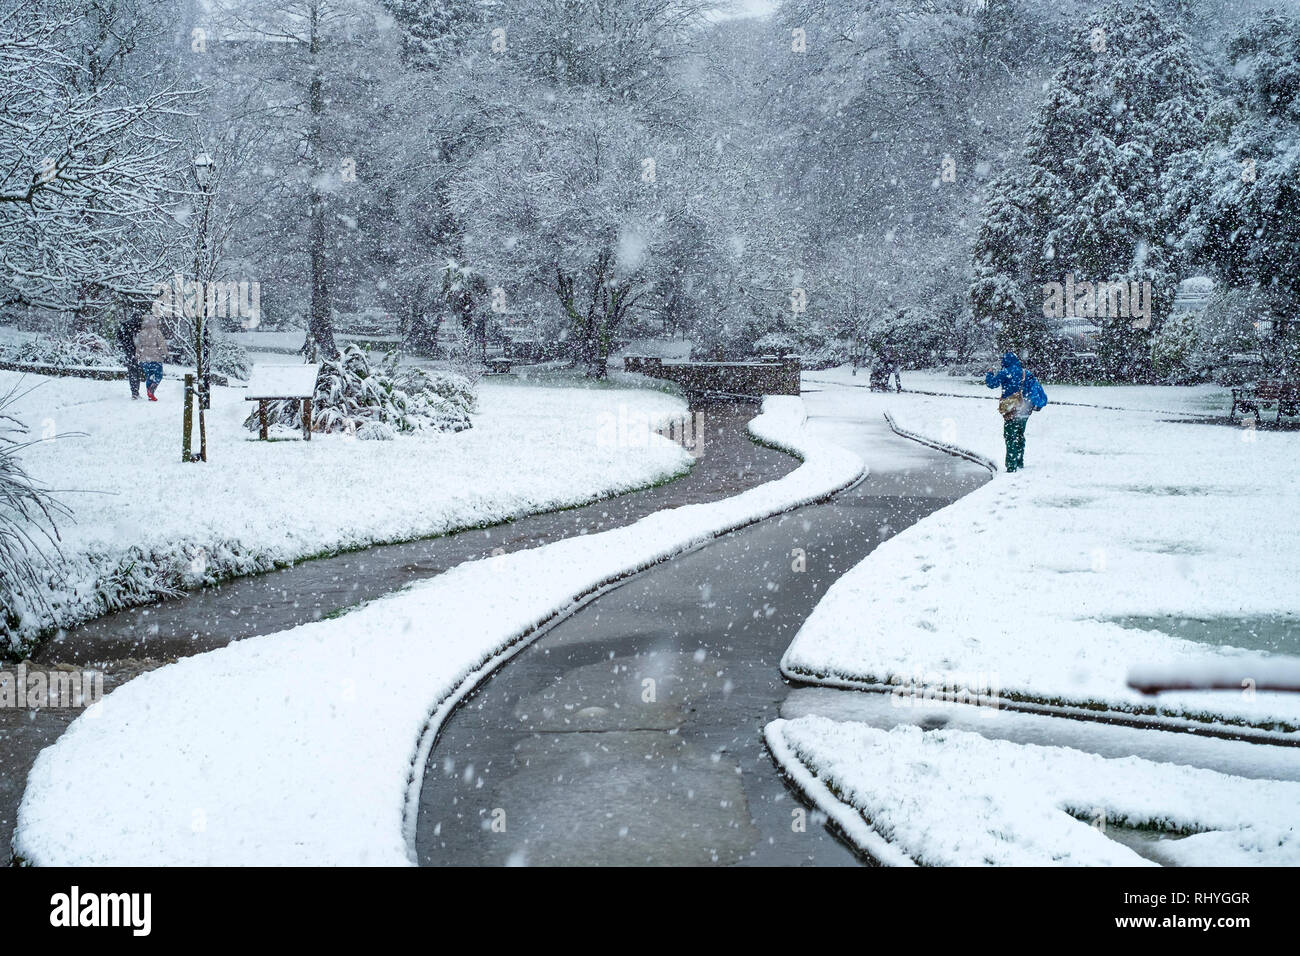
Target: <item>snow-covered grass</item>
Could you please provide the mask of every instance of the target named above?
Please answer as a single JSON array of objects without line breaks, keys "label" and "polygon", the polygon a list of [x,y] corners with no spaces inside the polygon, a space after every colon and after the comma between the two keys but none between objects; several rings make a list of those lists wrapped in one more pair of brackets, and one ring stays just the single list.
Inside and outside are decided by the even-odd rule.
[{"label": "snow-covered grass", "polygon": [[771,722],[764,732],[770,748],[793,778],[854,844],[884,863],[896,865],[1151,865],[1151,861],[1108,836],[1121,827],[1189,835],[1160,844],[1160,858],[1179,865],[1300,865],[1300,832],[1296,832],[1300,783],[1231,776],[1211,770],[1132,757],[1109,758],[1069,748],[1015,743],[961,730],[929,731],[907,725],[886,729],[808,716]]},{"label": "snow-covered grass", "polygon": [[769,398],[750,428],[757,439],[795,451],[805,462],[792,473],[728,499],[661,511],[628,526],[466,564],[342,616],[251,639],[162,667],[126,683],[82,716],[34,764],[19,813],[14,852],[36,864],[352,864],[401,865],[413,862],[414,811],[429,747],[444,716],[479,680],[553,620],[619,578],[730,530],[832,493],[858,480],[865,468],[858,456],[808,435],[799,398]]},{"label": "snow-covered grass", "polygon": [[[833,586],[797,635],[782,662],[788,676],[841,685],[907,683],[983,689],[1032,705],[1114,709],[1153,718],[1246,724],[1292,735],[1300,728],[1300,695],[1256,692],[1250,683],[1235,691],[1180,692],[1147,698],[1125,685],[1131,668],[1222,664],[1238,657],[1242,679],[1259,678],[1268,660],[1229,647],[1200,643],[1134,625],[1133,617],[1241,621],[1295,620],[1297,567],[1293,552],[1300,533],[1299,434],[1172,421],[1166,413],[1051,404],[1027,423],[1027,470],[1005,474],[883,544]],[[1003,462],[1002,424],[990,391],[985,401],[837,388],[818,397],[870,412],[889,412],[900,427]],[[1137,404],[1124,388],[1048,389],[1051,400],[1065,393],[1094,405]],[[1190,410],[1201,401],[1199,389],[1156,389],[1153,404]]]},{"label": "snow-covered grass", "polygon": [[[163,381],[157,403],[131,400],[125,383],[28,376],[22,386],[35,385],[13,408],[42,441],[24,452],[24,464],[33,477],[60,491],[58,497],[75,511],[75,523],[61,523],[63,562],[47,575],[48,610],[33,602],[15,609],[23,621],[13,637],[28,642],[42,627],[65,626],[173,591],[272,568],[314,555],[439,534],[581,503],[665,480],[690,468],[685,450],[650,432],[650,426],[684,414],[683,400],[659,391],[525,386],[484,380],[473,428],[456,434],[423,433],[389,442],[364,442],[341,435],[315,435],[311,441],[258,442],[241,424],[250,407],[239,388],[216,388],[207,422],[208,463],[181,463],[182,387],[173,377]],[[17,373],[0,373],[0,392],[17,382]]]}]

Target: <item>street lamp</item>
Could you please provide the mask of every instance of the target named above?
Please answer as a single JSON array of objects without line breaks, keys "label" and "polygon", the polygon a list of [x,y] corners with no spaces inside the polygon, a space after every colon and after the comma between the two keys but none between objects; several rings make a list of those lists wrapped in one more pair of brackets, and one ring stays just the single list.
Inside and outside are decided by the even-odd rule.
[{"label": "street lamp", "polygon": [[210,154],[203,152],[194,157],[195,178],[203,195],[195,257],[196,302],[196,330],[199,340],[196,352],[196,373],[199,380],[202,410],[210,409],[211,384],[210,379],[210,332],[206,326],[206,310],[199,304],[207,302],[201,270],[208,243],[213,192],[216,176],[216,165]]},{"label": "street lamp", "polygon": [[[201,201],[194,242],[194,298],[193,303],[195,370],[193,378],[187,376],[185,400],[183,458],[187,461],[207,461],[205,412],[210,406],[210,379],[206,321],[206,301],[203,277],[203,265],[207,247],[216,165],[210,154],[202,152],[194,155],[193,164],[195,180],[201,194]],[[190,441],[194,387],[197,381],[200,447],[197,455],[192,455]]]}]

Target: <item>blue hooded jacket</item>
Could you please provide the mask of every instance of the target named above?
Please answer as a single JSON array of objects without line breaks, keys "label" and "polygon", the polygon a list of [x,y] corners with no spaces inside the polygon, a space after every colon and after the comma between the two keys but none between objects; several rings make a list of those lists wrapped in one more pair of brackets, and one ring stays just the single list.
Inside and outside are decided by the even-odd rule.
[{"label": "blue hooded jacket", "polygon": [[1024,369],[1015,353],[1009,352],[1002,357],[1002,370],[996,373],[990,372],[986,373],[986,387],[992,388],[1002,387],[1001,399],[1023,392],[1036,411],[1040,410],[1047,404],[1048,400],[1045,392],[1035,376]]}]

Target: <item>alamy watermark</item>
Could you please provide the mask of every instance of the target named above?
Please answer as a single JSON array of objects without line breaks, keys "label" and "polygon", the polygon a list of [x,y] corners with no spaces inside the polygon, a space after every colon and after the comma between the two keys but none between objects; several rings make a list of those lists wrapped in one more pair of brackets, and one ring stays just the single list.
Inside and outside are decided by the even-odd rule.
[{"label": "alamy watermark", "polygon": [[214,281],[204,282],[185,278],[179,274],[172,277],[169,281],[155,284],[152,291],[154,298],[151,311],[157,317],[184,316],[192,318],[201,315],[206,319],[239,318],[242,329],[255,329],[260,323],[260,283],[256,281]]},{"label": "alamy watermark", "polygon": [[631,411],[626,404],[620,404],[617,413],[605,412],[598,416],[596,424],[596,445],[600,448],[641,448],[650,445],[652,435],[660,435],[679,445],[697,457],[703,453],[705,441],[704,413],[698,412],[672,420],[666,424],[655,424],[656,418],[644,413]]},{"label": "alamy watermark", "polygon": [[953,706],[970,705],[988,709],[989,713],[1000,708],[1000,679],[997,673],[925,672],[917,670],[911,676],[895,674],[888,680],[891,687],[891,707],[929,707],[939,705]]},{"label": "alamy watermark", "polygon": [[1152,304],[1152,286],[1150,280],[1136,281],[1123,280],[1094,282],[1077,280],[1073,273],[1068,273],[1064,282],[1049,282],[1044,285],[1043,315],[1053,319],[1075,318],[1128,319],[1134,329],[1149,329],[1151,324]]},{"label": "alamy watermark", "polygon": [[18,664],[13,671],[0,670],[0,708],[8,709],[87,708],[103,699],[103,672],[95,670],[29,670],[25,662]]},{"label": "alamy watermark", "polygon": [[87,928],[116,927],[129,928],[136,937],[149,936],[151,931],[152,894],[148,892],[82,892],[78,885],[72,885],[69,891],[53,894],[50,899],[51,910],[49,918],[50,926],[58,928]]}]

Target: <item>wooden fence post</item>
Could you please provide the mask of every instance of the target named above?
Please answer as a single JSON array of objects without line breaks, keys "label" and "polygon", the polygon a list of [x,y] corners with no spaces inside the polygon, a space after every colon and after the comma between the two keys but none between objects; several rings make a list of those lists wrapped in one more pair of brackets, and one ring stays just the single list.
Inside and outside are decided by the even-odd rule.
[{"label": "wooden fence post", "polygon": [[191,433],[193,424],[194,374],[185,374],[184,379],[183,443],[182,450],[182,461],[187,463],[192,461]]}]

